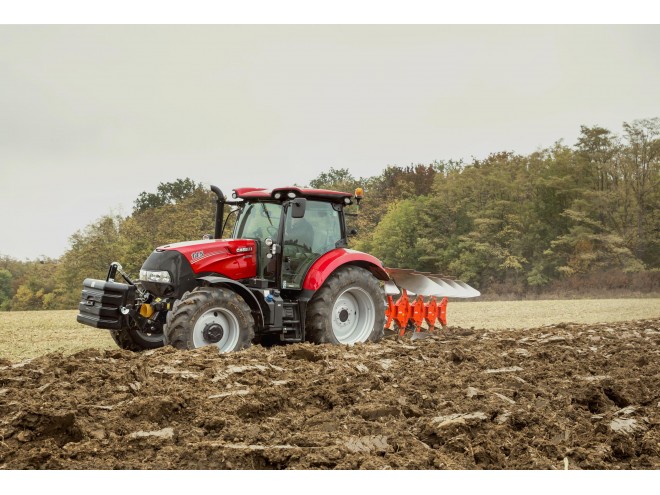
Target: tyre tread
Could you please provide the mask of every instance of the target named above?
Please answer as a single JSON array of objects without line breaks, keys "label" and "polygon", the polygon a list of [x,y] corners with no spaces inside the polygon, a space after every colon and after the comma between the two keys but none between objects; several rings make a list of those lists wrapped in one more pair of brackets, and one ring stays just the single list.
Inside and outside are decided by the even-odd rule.
[{"label": "tyre tread", "polygon": [[250,345],[255,335],[255,328],[254,319],[248,305],[240,295],[229,289],[222,287],[199,287],[185,293],[176,301],[167,316],[164,331],[166,345],[171,345],[178,349],[191,350],[195,348],[193,340],[193,326],[191,322],[196,312],[201,308],[212,303],[220,305],[234,304],[244,315],[247,322],[246,328],[241,330],[239,341],[234,351],[246,348]]},{"label": "tyre tread", "polygon": [[[376,316],[373,329],[366,341],[377,342],[382,338],[384,333],[384,300],[382,291],[376,278],[368,271],[358,266],[348,265],[338,269],[329,276],[319,290],[315,293],[307,307],[306,324],[306,336],[309,341],[319,344],[329,343],[341,345],[332,332],[331,314],[334,300],[342,289],[357,283],[364,286],[373,294],[380,295],[375,302]],[[383,311],[379,311],[379,303],[382,307]]]}]

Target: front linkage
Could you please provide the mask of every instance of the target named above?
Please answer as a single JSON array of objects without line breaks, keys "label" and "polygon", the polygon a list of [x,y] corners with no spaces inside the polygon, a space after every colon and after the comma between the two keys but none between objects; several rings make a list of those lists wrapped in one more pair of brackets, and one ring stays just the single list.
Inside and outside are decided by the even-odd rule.
[{"label": "front linkage", "polygon": [[[163,346],[163,326],[166,314],[170,307],[170,303],[154,300],[154,296],[145,291],[128,276],[119,263],[113,262],[110,267],[105,281],[92,279],[84,279],[82,294],[77,322],[97,328],[110,330],[113,339],[120,348],[135,351],[157,348]],[[126,283],[116,282],[117,272]]]}]

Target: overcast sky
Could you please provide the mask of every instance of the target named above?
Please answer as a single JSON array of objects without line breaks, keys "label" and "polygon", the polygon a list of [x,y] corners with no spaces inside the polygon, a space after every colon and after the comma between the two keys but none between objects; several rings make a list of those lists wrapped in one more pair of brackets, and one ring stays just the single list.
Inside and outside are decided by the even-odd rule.
[{"label": "overcast sky", "polygon": [[581,125],[600,125],[620,134],[622,122],[660,116],[660,26],[432,26],[0,26],[0,253],[17,258],[58,257],[67,249],[70,234],[110,212],[130,214],[133,200],[142,190],[154,191],[159,182],[186,177],[222,188],[227,195],[234,187],[304,184],[331,167],[349,168],[356,177],[379,174],[385,166],[477,157],[504,150],[526,154],[563,138],[566,144],[574,145]]}]

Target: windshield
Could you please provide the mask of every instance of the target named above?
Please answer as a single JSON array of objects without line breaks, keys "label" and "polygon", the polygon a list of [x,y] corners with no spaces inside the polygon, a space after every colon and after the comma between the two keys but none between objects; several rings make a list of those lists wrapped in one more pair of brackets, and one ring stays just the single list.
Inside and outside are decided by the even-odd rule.
[{"label": "windshield", "polygon": [[269,237],[276,240],[282,209],[282,205],[278,203],[251,203],[244,206],[236,223],[235,238],[248,238],[264,240]]}]

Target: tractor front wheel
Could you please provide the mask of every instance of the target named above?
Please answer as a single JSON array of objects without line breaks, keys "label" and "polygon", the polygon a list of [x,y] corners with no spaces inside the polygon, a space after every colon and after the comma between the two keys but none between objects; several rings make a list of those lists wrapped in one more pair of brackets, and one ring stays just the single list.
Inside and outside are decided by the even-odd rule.
[{"label": "tractor front wheel", "polygon": [[165,342],[179,349],[193,349],[209,345],[216,345],[221,352],[228,352],[235,351],[248,347],[255,335],[254,326],[254,320],[250,308],[241,296],[229,289],[221,287],[200,287],[183,295],[181,299],[175,302],[171,312],[167,315],[167,323],[165,327]]},{"label": "tractor front wheel", "polygon": [[111,331],[111,335],[116,344],[123,349],[138,352],[162,347],[164,343],[162,330],[155,329],[153,332],[143,331],[136,322],[129,318],[128,325],[119,330],[115,330]]},{"label": "tractor front wheel", "polygon": [[368,270],[355,266],[346,266],[335,271],[315,294],[308,305],[305,330],[308,340],[316,343],[353,344],[369,341],[376,342],[383,337],[385,315],[383,294],[377,280]]}]

